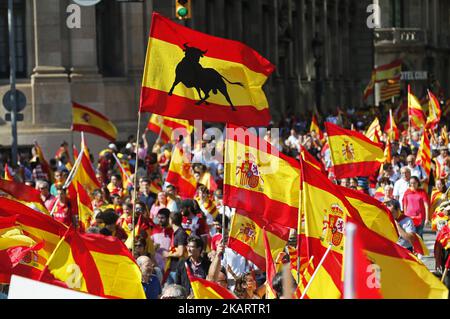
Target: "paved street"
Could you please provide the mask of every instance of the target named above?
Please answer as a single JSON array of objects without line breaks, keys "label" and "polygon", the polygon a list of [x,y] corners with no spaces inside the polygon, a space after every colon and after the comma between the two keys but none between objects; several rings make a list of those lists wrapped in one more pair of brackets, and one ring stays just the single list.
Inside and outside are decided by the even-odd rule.
[{"label": "paved street", "polygon": [[423,261],[430,271],[435,271],[435,263],[434,256],[433,252],[436,235],[436,233],[430,230],[432,229],[429,228],[425,228],[424,235],[424,242],[428,249],[430,253],[430,256],[425,256],[423,257]]}]

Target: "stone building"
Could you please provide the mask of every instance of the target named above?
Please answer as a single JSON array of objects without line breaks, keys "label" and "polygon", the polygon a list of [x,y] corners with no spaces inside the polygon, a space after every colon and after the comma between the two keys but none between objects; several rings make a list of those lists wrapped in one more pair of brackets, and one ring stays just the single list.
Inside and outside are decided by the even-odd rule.
[{"label": "stone building", "polygon": [[[438,78],[444,88],[448,87],[449,77],[448,53],[449,43],[449,1],[444,0],[194,0],[192,11],[194,16],[183,24],[204,32],[245,42],[270,60],[277,68],[265,87],[274,121],[290,113],[303,114],[312,109],[317,102],[319,110],[325,113],[335,112],[336,107],[363,107],[362,92],[369,80],[372,66],[387,62],[406,53],[406,64],[409,70],[427,70]],[[79,134],[70,132],[71,100],[89,106],[107,115],[117,126],[120,132],[119,139],[123,141],[131,134],[135,134],[141,81],[152,11],[174,18],[174,0],[154,0],[130,1],[102,0],[98,5],[81,7],[81,28],[69,28],[67,24],[72,0],[13,0],[15,4],[18,89],[24,92],[27,98],[27,106],[23,113],[25,118],[18,126],[19,144],[31,145],[36,138],[48,156],[62,140],[79,142]],[[0,1],[0,98],[9,88],[8,35],[6,1]],[[381,6],[381,29],[371,29],[366,25],[371,13],[366,9],[373,1]],[[10,123],[4,121],[5,109],[0,109],[0,145],[10,145]],[[89,135],[89,143],[94,153],[106,145],[106,140]],[[144,115],[142,125],[145,126],[148,115]]]}]

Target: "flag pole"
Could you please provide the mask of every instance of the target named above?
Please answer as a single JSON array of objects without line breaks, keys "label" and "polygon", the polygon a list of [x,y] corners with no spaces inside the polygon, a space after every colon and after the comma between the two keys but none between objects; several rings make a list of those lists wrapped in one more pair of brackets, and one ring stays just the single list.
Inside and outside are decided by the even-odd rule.
[{"label": "flag pole", "polygon": [[344,266],[344,299],[355,299],[355,281],[354,258],[354,238],[356,229],[356,225],[349,222],[346,226],[346,237],[344,251],[345,254],[344,259],[345,268]]},{"label": "flag pole", "polygon": [[450,254],[447,258],[447,259],[446,263],[444,267],[445,267],[445,269],[442,276],[441,281],[442,282],[444,282],[446,275],[447,277],[448,270],[450,267]]},{"label": "flag pole", "polygon": [[328,255],[331,250],[331,249],[333,246],[333,244],[329,244],[329,246],[326,251],[319,263],[307,285],[300,299],[304,299],[305,296],[311,285],[313,281],[324,261]]},{"label": "flag pole", "polygon": [[119,167],[126,177],[129,183],[132,183],[131,177],[129,176],[121,164],[120,161],[115,153],[113,153],[113,157],[114,157]]},{"label": "flag pole", "polygon": [[136,138],[136,144],[135,151],[136,155],[135,164],[135,168],[133,186],[133,209],[132,220],[133,224],[132,237],[133,235],[132,244],[132,254],[134,257],[134,253],[135,231],[134,232],[135,227],[136,205],[137,195],[137,177],[136,179],[138,168],[139,159],[138,155],[139,139],[140,131],[141,117],[141,113],[139,109],[138,116],[138,120]]}]

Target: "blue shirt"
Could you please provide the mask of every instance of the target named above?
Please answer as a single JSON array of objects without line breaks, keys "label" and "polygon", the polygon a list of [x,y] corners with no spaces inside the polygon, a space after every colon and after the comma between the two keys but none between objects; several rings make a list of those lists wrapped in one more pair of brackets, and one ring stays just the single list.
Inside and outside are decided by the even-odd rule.
[{"label": "blue shirt", "polygon": [[161,285],[159,281],[157,276],[152,274],[150,277],[149,281],[146,283],[142,283],[147,299],[158,299],[158,297],[161,293],[162,292]]}]

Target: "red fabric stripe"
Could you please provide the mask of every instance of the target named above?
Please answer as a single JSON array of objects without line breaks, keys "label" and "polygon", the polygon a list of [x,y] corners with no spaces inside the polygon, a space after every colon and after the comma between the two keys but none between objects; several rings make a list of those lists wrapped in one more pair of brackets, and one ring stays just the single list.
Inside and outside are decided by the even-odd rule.
[{"label": "red fabric stripe", "polygon": [[249,246],[243,242],[235,238],[231,237],[229,237],[228,247],[234,250],[239,254],[252,262],[260,269],[265,269],[265,262],[266,264],[265,256],[261,256],[254,252],[254,250]]},{"label": "red fabric stripe", "polygon": [[187,43],[190,46],[196,47],[207,52],[205,56],[239,63],[243,64],[253,71],[261,73],[268,76],[274,71],[275,66],[250,47],[240,42],[213,36],[190,29],[174,22],[158,13],[154,12],[152,16],[152,23],[150,33],[150,37],[156,38],[179,46],[180,48],[184,49],[183,44]]},{"label": "red fabric stripe", "polygon": [[329,122],[325,122],[326,132],[327,130],[328,136],[328,137],[345,135],[346,136],[351,136],[358,139],[362,140],[367,143],[379,148],[383,149],[383,145],[380,143],[376,143],[370,140],[369,138],[362,134],[356,131],[348,130],[340,127],[334,124]]},{"label": "red fabric stripe", "polygon": [[[103,284],[97,267],[95,261],[89,251],[90,249],[86,246],[86,242],[82,239],[84,238],[73,229],[67,233],[65,240],[70,246],[73,257],[77,265],[79,266],[85,280],[86,286],[89,293],[101,296],[104,296]],[[98,237],[98,244],[102,241]]]},{"label": "red fabric stripe", "polygon": [[269,124],[271,117],[268,107],[259,111],[252,106],[235,106],[238,111],[232,111],[230,106],[219,105],[211,103],[208,105],[195,105],[196,101],[183,97],[174,95],[169,96],[167,92],[146,87],[142,87],[141,93],[140,112],[150,112],[176,118],[192,120],[200,119],[204,119],[211,122],[228,122],[248,127],[255,126],[265,126]]},{"label": "red fabric stripe", "polygon": [[72,127],[72,131],[88,132],[89,133],[103,137],[111,141],[114,141],[115,139],[116,138],[108,134],[104,131],[100,129],[97,127],[87,125],[77,124],[73,124]]},{"label": "red fabric stripe", "polygon": [[40,197],[40,192],[34,188],[30,186],[25,185],[25,184],[13,181],[8,181],[0,178],[0,190],[1,190],[20,200],[28,202],[38,202],[43,204]]},{"label": "red fabric stripe", "polygon": [[168,176],[167,174],[166,182],[167,182],[177,187],[179,195],[184,198],[191,198],[195,195],[196,189],[196,187],[185,180],[177,173],[173,171],[169,171]]},{"label": "red fabric stripe", "polygon": [[385,70],[392,69],[394,68],[402,65],[402,61],[400,60],[394,60],[394,61],[388,64],[382,65],[376,68],[376,71],[381,71]]},{"label": "red fabric stripe", "polygon": [[361,162],[349,164],[333,165],[336,178],[340,179],[345,178],[349,178],[357,176],[370,176],[375,172],[379,170],[381,163],[376,161],[372,162]]},{"label": "red fabric stripe", "polygon": [[84,245],[88,250],[93,251],[100,253],[114,255],[119,255],[127,257],[133,260],[130,252],[122,242],[118,238],[111,236],[105,236],[98,234],[78,234]]},{"label": "red fabric stripe", "polygon": [[265,194],[247,190],[246,189],[238,188],[224,183],[224,188],[223,190],[224,196],[223,200],[225,205],[236,208],[240,208],[248,212],[251,211],[257,211],[260,213],[261,217],[271,222],[277,223],[279,225],[296,229],[297,228],[298,208],[290,206],[287,204],[271,199]]},{"label": "red fabric stripe", "polygon": [[177,122],[175,122],[169,119],[165,118],[164,121],[164,125],[174,130],[180,128],[187,128],[187,126]]},{"label": "red fabric stripe", "polygon": [[85,152],[84,154],[83,152],[80,166],[81,164],[85,172],[89,175],[90,179],[94,182],[97,187],[97,188],[101,188],[101,185],[99,181],[97,180],[96,175],[94,169],[90,160],[87,156]]},{"label": "red fabric stripe", "polygon": [[20,203],[6,198],[0,197],[0,216],[7,217],[17,215],[17,222],[24,225],[40,229],[56,235],[61,237],[66,231],[68,227],[62,224],[58,222],[48,215],[37,212],[30,208]]},{"label": "red fabric stripe", "polygon": [[189,270],[189,268],[186,268],[190,282],[192,283],[194,282],[198,282],[202,285],[207,288],[211,288],[213,290],[224,299],[237,299],[237,297],[228,290],[214,282],[203,279],[198,277],[192,276],[192,275]]},{"label": "red fabric stripe", "polygon": [[254,213],[248,212],[241,210],[237,210],[236,213],[243,216],[247,217],[251,219],[257,224],[259,228],[264,229],[264,227],[266,231],[271,233],[275,235],[284,240],[288,241],[289,237],[289,228],[278,224],[266,219],[259,213]]},{"label": "red fabric stripe", "polygon": [[247,140],[243,141],[241,136],[234,135],[232,139],[230,136],[231,134],[231,130],[235,130],[240,128],[242,129],[257,142],[257,145],[250,145],[256,148],[260,151],[278,157],[287,162],[292,166],[300,170],[300,163],[292,157],[287,156],[282,153],[276,148],[262,138],[255,135],[250,132],[246,131],[245,127],[240,127],[236,125],[227,123],[226,132],[226,139],[241,143],[245,143],[247,146],[251,142]]},{"label": "red fabric stripe", "polygon": [[148,126],[147,127],[149,130],[153,132],[159,136],[160,132],[161,134],[161,139],[166,142],[168,142],[170,139],[167,135],[160,127],[155,124],[149,122]]},{"label": "red fabric stripe", "polygon": [[73,108],[77,108],[85,111],[88,112],[92,113],[101,118],[105,120],[106,121],[110,121],[106,116],[93,109],[90,108],[79,104],[75,102],[73,102]]}]

